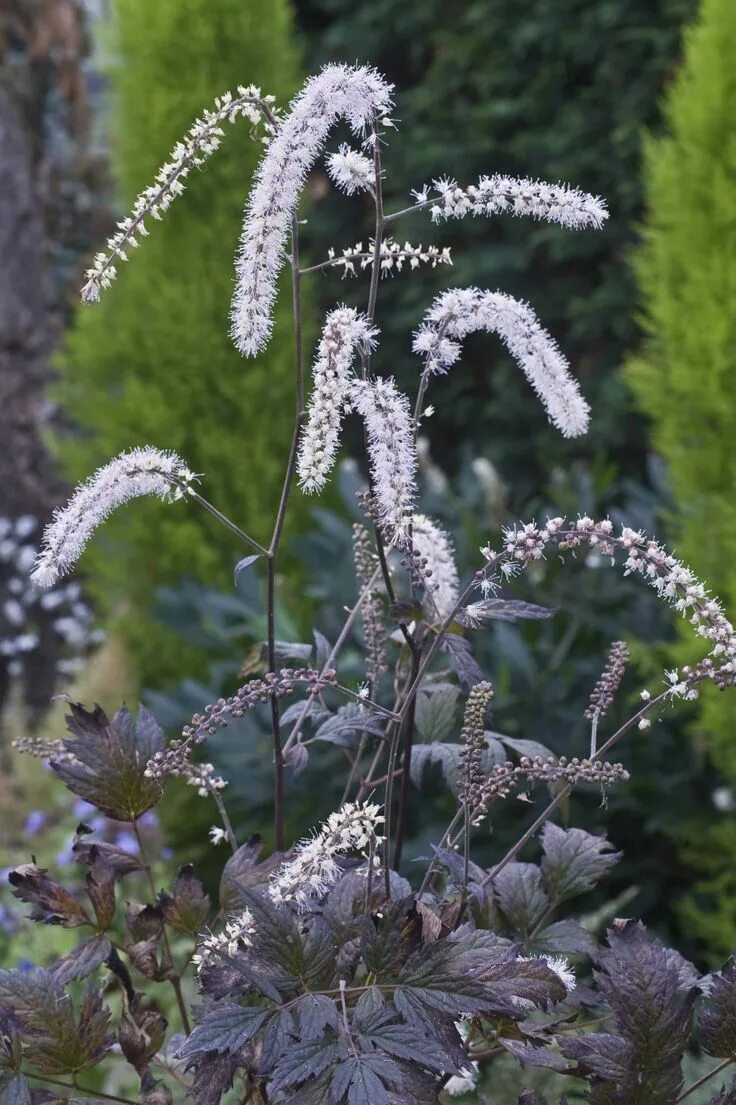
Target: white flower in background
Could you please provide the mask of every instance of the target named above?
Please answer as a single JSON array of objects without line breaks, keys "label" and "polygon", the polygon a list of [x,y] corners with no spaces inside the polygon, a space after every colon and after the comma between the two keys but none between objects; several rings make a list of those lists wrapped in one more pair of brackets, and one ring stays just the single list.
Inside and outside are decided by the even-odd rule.
[{"label": "white flower in background", "polygon": [[14,678],[28,675],[29,666],[42,643],[48,648],[51,644],[47,634],[49,628],[53,631],[55,648],[62,654],[54,657],[57,676],[73,675],[83,664],[83,656],[104,638],[104,632],[94,628],[94,615],[90,607],[83,601],[79,584],[59,584],[42,593],[30,585],[28,577],[38,557],[37,536],[42,524],[33,515],[22,515],[14,520],[0,517],[0,536],[6,535],[3,561],[6,566],[0,589],[0,655],[7,674]]},{"label": "white flower in background", "polygon": [[219,826],[212,826],[209,831],[209,835],[211,843],[216,846],[227,841],[228,835],[225,829]]},{"label": "white flower in background", "polygon": [[357,192],[373,189],[375,182],[375,174],[373,161],[344,142],[339,148],[338,152],[330,154],[326,159],[327,171],[330,178],[335,186],[349,196]]},{"label": "white flower in background", "polygon": [[394,380],[380,378],[370,381],[355,381],[350,393],[350,405],[362,416],[366,427],[372,484],[382,523],[391,539],[406,532],[411,515],[415,493],[416,453],[413,436],[413,426],[408,399],[397,389]]},{"label": "white flower in background", "polygon": [[414,514],[412,521],[412,539],[415,550],[426,563],[420,570],[425,577],[426,595],[424,605],[429,608],[428,615],[432,621],[443,620],[452,612],[459,595],[459,579],[455,561],[453,545],[448,535],[439,525],[423,514]]},{"label": "white flower in background", "polygon": [[281,121],[258,169],[247,206],[236,267],[237,283],[231,310],[231,335],[237,347],[244,355],[253,356],[266,346],[272,327],[272,310],[276,292],[276,280],[284,262],[286,241],[306,177],[324,146],[329,129],[342,117],[355,134],[361,134],[372,119],[386,116],[391,106],[392,87],[377,71],[365,66],[356,67],[334,64],[325,66],[319,74],[308,80]]},{"label": "white flower in background", "polygon": [[96,472],[87,482],[78,486],[67,504],[55,512],[53,519],[44,529],[43,544],[31,576],[32,582],[39,587],[49,587],[60,577],[68,573],[77,561],[93,532],[117,507],[136,497],[154,495],[163,500],[172,500],[180,497],[195,477],[176,454],[146,446],[122,453]]},{"label": "white flower in background", "polygon": [[714,808],[719,812],[728,813],[736,811],[736,797],[732,788],[725,786],[716,787],[712,792],[711,797]]},{"label": "white flower in background", "polygon": [[241,948],[251,947],[256,930],[255,919],[249,909],[245,910],[227,920],[223,931],[216,935],[209,932],[201,934],[202,938],[191,961],[195,965],[198,975],[207,966],[217,962],[220,958],[232,956]]},{"label": "white flower in background", "polygon": [[528,216],[574,229],[592,227],[599,230],[608,217],[605,201],[600,197],[591,195],[571,186],[496,174],[480,177],[478,184],[463,189],[453,180],[444,178],[433,181],[432,189],[428,185],[414,194],[416,204],[430,206],[432,221],[461,218],[468,214],[491,216],[500,213],[509,213],[516,216]]},{"label": "white flower in background", "polygon": [[425,360],[425,372],[443,374],[459,359],[460,341],[470,333],[481,330],[498,334],[524,373],[546,409],[549,419],[565,437],[579,436],[587,430],[589,421],[589,408],[569,370],[569,365],[551,336],[539,323],[532,309],[525,303],[503,293],[472,288],[452,289],[437,297],[427,313],[425,321],[414,334],[413,350]]},{"label": "white flower in background", "polygon": [[332,813],[315,836],[302,840],[296,847],[294,856],[280,867],[271,878],[268,894],[275,903],[293,902],[301,909],[307,908],[310,902],[323,896],[342,873],[337,857],[356,852],[367,857],[372,846],[374,853],[383,838],[376,831],[384,819],[377,804],[346,803],[339,811]]},{"label": "white flower in background", "polygon": [[477,1063],[471,1064],[473,1065],[462,1068],[463,1073],[460,1075],[454,1075],[444,1084],[443,1088],[444,1092],[452,1096],[459,1096],[471,1093],[475,1090],[477,1083],[479,1069]]},{"label": "white flower in background", "polygon": [[327,314],[313,369],[314,387],[309,403],[306,422],[301,436],[297,465],[300,484],[304,491],[311,493],[322,489],[335,462],[343,413],[348,392],[352,362],[359,349],[368,350],[374,349],[377,332],[364,315],[352,308],[342,306]]}]

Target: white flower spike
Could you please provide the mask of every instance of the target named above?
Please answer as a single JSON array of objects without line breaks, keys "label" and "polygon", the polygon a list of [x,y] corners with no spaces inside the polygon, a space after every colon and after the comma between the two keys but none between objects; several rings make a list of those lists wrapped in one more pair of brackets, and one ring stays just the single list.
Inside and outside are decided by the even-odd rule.
[{"label": "white flower spike", "polygon": [[413,350],[424,359],[426,373],[443,374],[456,362],[460,354],[460,341],[473,332],[481,330],[498,334],[522,370],[544,406],[550,420],[565,437],[574,437],[585,433],[588,427],[590,410],[569,370],[569,366],[554,340],[540,324],[531,308],[527,304],[501,292],[492,292],[472,287],[446,291],[436,298],[426,315],[425,321],[414,334]]},{"label": "white flower spike", "polygon": [[280,123],[257,172],[255,182],[247,205],[236,268],[237,283],[231,310],[231,335],[238,349],[246,356],[253,356],[264,348],[270,336],[277,278],[284,262],[286,240],[306,177],[324,146],[329,130],[342,117],[354,133],[360,134],[372,119],[386,116],[391,106],[392,86],[372,68],[334,64],[325,66],[319,74],[307,81]]},{"label": "white flower spike", "polygon": [[45,528],[42,547],[31,575],[32,582],[39,587],[48,588],[73,568],[95,529],[119,506],[136,497],[154,495],[164,501],[181,498],[195,477],[180,457],[173,453],[146,446],[122,453],[101,468],[86,482],[78,486],[67,504],[56,511],[52,521]]}]

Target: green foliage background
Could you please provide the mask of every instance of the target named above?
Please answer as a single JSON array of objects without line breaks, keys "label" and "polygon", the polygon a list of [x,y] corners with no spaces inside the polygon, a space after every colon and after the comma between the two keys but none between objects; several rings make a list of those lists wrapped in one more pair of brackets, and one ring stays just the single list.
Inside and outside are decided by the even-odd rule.
[{"label": "green foliage background", "polygon": [[[620,473],[642,479],[647,442],[617,368],[637,338],[635,285],[626,263],[642,208],[641,153],[643,128],[659,125],[659,94],[677,68],[682,24],[697,10],[695,0],[524,0],[511,6],[504,0],[434,0],[398,6],[391,0],[356,5],[350,0],[297,0],[297,12],[307,36],[310,70],[328,59],[369,61],[396,83],[398,135],[391,136],[384,157],[389,210],[411,203],[409,191],[436,176],[448,175],[465,184],[493,171],[569,182],[606,197],[612,216],[604,231],[575,233],[525,219],[465,220],[433,227],[424,213],[397,223],[396,237],[454,244],[455,268],[438,270],[435,278],[400,275],[380,291],[393,300],[376,363],[414,386],[418,365],[409,350],[408,334],[420,321],[436,285],[475,283],[526,298],[560,343],[593,408],[591,431],[585,438],[568,443],[552,431],[512,360],[487,336],[465,343],[462,367],[434,386],[433,448],[441,465],[452,469],[468,445],[497,464],[511,488],[512,510],[525,511],[554,466],[605,459],[608,469],[601,483]],[[338,248],[370,233],[369,206],[345,202],[342,223],[336,222],[332,195],[312,215],[309,232]],[[318,295],[328,304],[351,289],[332,280],[319,282]]]},{"label": "green foliage background", "polygon": [[[310,72],[327,60],[369,61],[396,82],[398,131],[385,150],[387,210],[408,204],[410,189],[445,173],[465,183],[494,170],[569,182],[607,197],[612,217],[604,231],[575,233],[525,220],[432,224],[420,214],[397,226],[397,237],[453,244],[456,268],[396,277],[379,291],[388,300],[376,367],[413,391],[418,374],[408,338],[438,287],[450,283],[495,286],[528,300],[569,357],[594,412],[590,434],[572,443],[555,435],[511,360],[486,336],[467,341],[461,366],[433,385],[432,454],[450,475],[452,488],[470,486],[469,459],[486,456],[499,470],[507,495],[477,533],[445,495],[432,509],[473,553],[503,519],[555,510],[607,514],[645,528],[659,529],[653,511],[662,489],[654,478],[646,417],[654,419],[654,444],[668,465],[674,499],[671,533],[679,551],[733,607],[735,602],[734,405],[728,387],[734,347],[734,68],[735,9],[729,0],[703,0],[703,24],[689,35],[682,71],[682,29],[697,12],[697,0],[524,0],[511,8],[502,0],[396,6],[394,0],[295,0],[296,20]],[[96,308],[81,312],[69,341],[60,393],[66,416],[87,432],[62,446],[68,472],[77,478],[125,446],[144,441],[178,449],[205,478],[204,493],[262,540],[268,531],[291,423],[290,327],[284,310],[268,353],[252,363],[237,356],[226,335],[233,255],[250,174],[260,151],[239,124]],[[174,141],[217,92],[251,80],[284,98],[301,82],[286,0],[116,0],[112,71],[114,163],[123,208],[151,177]],[[204,646],[226,612],[242,617],[233,604],[231,566],[239,552],[221,528],[189,507],[138,502],[99,532],[84,561],[105,607],[119,610],[139,678],[159,690],[187,673],[193,682],[171,694],[170,727],[234,684],[239,654],[259,632],[259,604],[240,639],[227,627],[225,655]],[[607,814],[615,841],[628,854],[627,885],[641,884],[636,909],[716,958],[736,939],[729,868],[736,832],[712,807],[713,775],[704,743],[687,741],[681,721],[668,714],[649,745],[632,748],[633,783]],[[564,752],[609,641],[622,633],[650,656],[646,678],[659,678],[659,657],[649,650],[670,623],[609,575],[600,589],[593,574],[585,590],[570,586],[557,603],[571,623],[561,661],[558,644],[522,630],[491,641],[486,659],[508,712],[500,724],[520,737],[538,737]],[[304,242],[313,260],[371,234],[371,204],[323,188],[316,172]],[[736,776],[730,701],[711,694],[697,724],[720,766]],[[334,537],[305,565],[306,587],[289,599],[289,616],[307,600],[335,604]],[[314,323],[340,300],[365,304],[365,286],[325,272],[311,283]],[[232,786],[247,831],[257,828],[270,783],[254,770]],[[189,586],[178,587],[183,575],[210,587],[196,634],[187,636]],[[638,411],[620,368],[642,339],[638,305],[643,294],[647,349],[627,372],[642,411]],[[169,583],[167,617],[181,633],[165,632],[151,617],[154,589]],[[296,781],[291,808],[312,809],[320,772]],[[307,530],[305,503],[296,495],[286,544]],[[629,263],[643,216],[645,186],[650,207],[635,277]],[[206,833],[188,808],[177,817],[202,842]],[[320,594],[315,564],[329,564],[329,578]],[[666,125],[673,137],[643,141]],[[232,734],[231,746],[240,756],[242,734]]]},{"label": "green foliage background", "polygon": [[[629,362],[627,375],[642,408],[650,418],[652,441],[667,463],[673,502],[668,528],[681,556],[703,577],[732,613],[736,602],[736,407],[733,384],[736,362],[736,6],[729,0],[703,0],[697,23],[685,35],[685,61],[666,99],[667,137],[649,140],[646,151],[645,180],[648,209],[635,265],[642,296],[646,342],[640,355]],[[736,929],[732,868],[736,831],[731,818],[703,833],[691,818],[683,833],[690,861],[704,872],[695,897],[685,903],[686,916],[712,947],[732,944]],[[736,728],[733,704],[727,695],[704,694],[694,729],[721,772],[736,781]],[[674,657],[683,663],[685,644]]]},{"label": "green foliage background", "polygon": [[[67,475],[76,481],[122,449],[142,442],[177,450],[203,478],[202,492],[260,540],[267,540],[278,495],[293,419],[291,315],[287,307],[279,309],[275,336],[266,353],[254,360],[241,359],[227,336],[227,316],[233,278],[233,259],[251,176],[263,148],[242,120],[227,130],[221,146],[201,173],[191,176],[185,193],[152,231],[98,305],[80,310],[67,342],[58,394],[63,412],[76,431],[59,445]],[[125,210],[196,116],[222,91],[253,82],[283,101],[302,83],[288,0],[115,0],[103,38],[110,57],[108,68],[113,175],[121,210]],[[183,655],[181,643],[150,617],[154,588],[187,577],[231,587],[233,563],[243,553],[220,525],[189,504],[171,507],[140,501],[111,519],[82,560],[102,609],[119,614],[136,676],[153,685],[179,675],[197,653]]]}]

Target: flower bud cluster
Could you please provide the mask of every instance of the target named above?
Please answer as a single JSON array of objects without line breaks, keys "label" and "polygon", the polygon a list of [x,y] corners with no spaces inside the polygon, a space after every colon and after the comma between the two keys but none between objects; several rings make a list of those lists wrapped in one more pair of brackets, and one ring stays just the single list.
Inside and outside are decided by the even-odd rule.
[{"label": "flower bud cluster", "polygon": [[473,791],[474,805],[471,811],[472,823],[477,826],[484,820],[493,801],[507,797],[524,782],[538,782],[547,784],[560,782],[572,786],[582,783],[592,783],[607,787],[619,782],[627,782],[631,776],[621,763],[611,763],[606,761],[574,758],[570,760],[563,756],[559,758],[538,756],[531,758],[522,756],[516,765],[510,761],[494,765],[479,787]]},{"label": "flower bud cluster", "polygon": [[725,615],[719,602],[710,595],[694,573],[656,541],[624,525],[617,534],[611,520],[595,521],[587,516],[568,522],[563,517],[549,518],[542,526],[532,522],[505,528],[502,550],[496,554],[487,549],[483,551],[491,565],[498,566],[503,575],[510,576],[543,557],[550,548],[562,554],[580,548],[593,549],[603,556],[623,555],[624,575],[639,575],[671,606],[688,619],[698,635],[709,643],[712,666],[668,674],[670,696],[688,699],[697,697],[696,681],[702,678],[711,679],[720,686],[732,685],[736,680],[736,631]]},{"label": "flower bud cluster", "polygon": [[591,694],[588,706],[585,711],[584,716],[587,720],[593,721],[604,716],[612,705],[624,675],[627,664],[630,658],[629,650],[623,641],[615,641],[612,645],[604,668]]},{"label": "flower bud cluster", "polygon": [[332,813],[317,834],[300,842],[296,847],[294,856],[280,867],[271,878],[268,892],[273,902],[280,904],[293,901],[299,909],[305,909],[311,902],[322,897],[337,880],[342,871],[337,857],[356,852],[364,856],[375,855],[382,838],[377,831],[384,819],[377,804],[345,803],[338,812]]},{"label": "flower bud cluster", "polygon": [[484,681],[475,685],[469,693],[465,706],[463,726],[460,736],[462,744],[458,759],[460,778],[458,786],[458,802],[473,809],[482,803],[482,790],[486,777],[482,767],[482,759],[485,746],[485,725],[487,709],[494,696],[494,690],[489,682]]},{"label": "flower bud cluster", "polygon": [[[453,265],[450,247],[424,246],[420,244],[414,247],[408,240],[401,245],[390,237],[382,240],[379,252],[379,263],[381,275],[386,276],[395,270],[401,272],[406,262],[411,270],[417,269],[422,264],[427,264],[434,268],[443,264]],[[356,277],[358,269],[362,271],[372,267],[375,261],[375,247],[372,239],[365,250],[362,242],[358,242],[351,248],[344,248],[338,257],[333,247],[328,250],[329,261],[318,267],[343,267],[343,278],[348,275]]]},{"label": "flower bud cluster", "polygon": [[69,764],[78,762],[73,754],[65,749],[64,742],[60,739],[53,739],[38,735],[29,734],[19,736],[13,739],[12,746],[19,753],[45,760]]},{"label": "flower bud cluster", "polygon": [[361,614],[366,650],[367,674],[370,686],[375,687],[382,674],[387,671],[385,646],[386,638],[384,593],[378,585],[369,585],[379,565],[379,558],[374,549],[367,530],[362,524],[356,523],[353,527],[353,551],[356,574],[360,587],[361,593],[365,593],[361,606]]},{"label": "flower bud cluster", "polygon": [[[219,728],[227,726],[229,718],[241,718],[250,710],[275,698],[280,698],[293,693],[299,683],[307,683],[309,696],[315,696],[335,680],[335,671],[328,669],[321,673],[313,669],[285,669],[277,673],[267,673],[263,678],[249,681],[228,698],[221,698],[206,707],[203,713],[194,715],[190,724],[182,728],[182,740],[172,740],[165,750],[155,754],[146,767],[146,775],[161,781],[169,776],[185,777],[193,785],[221,789],[206,773],[204,777],[197,773],[212,765],[192,764],[191,757],[194,746],[203,742]],[[202,778],[200,785],[196,780]]]},{"label": "flower bud cluster", "polygon": [[[131,213],[117,224],[117,231],[107,240],[107,248],[94,257],[92,266],[86,273],[86,282],[81,293],[84,302],[93,302],[98,300],[102,291],[110,285],[117,275],[116,262],[128,260],[128,250],[139,247],[139,239],[149,235],[144,221],[149,217],[160,220],[176,198],[184,192],[184,182],[193,168],[201,166],[220,146],[224,133],[221,125],[225,122],[234,123],[240,116],[249,119],[255,128],[264,121],[264,107],[272,112],[273,96],[262,96],[260,89],[254,86],[245,87],[239,86],[235,97],[229,91],[216,98],[214,111],[207,110],[193,123],[184,139],[176,144],[168,160],[157,172],[154,184],[143,190],[134,202]],[[271,129],[269,123],[264,123],[267,135]]]}]

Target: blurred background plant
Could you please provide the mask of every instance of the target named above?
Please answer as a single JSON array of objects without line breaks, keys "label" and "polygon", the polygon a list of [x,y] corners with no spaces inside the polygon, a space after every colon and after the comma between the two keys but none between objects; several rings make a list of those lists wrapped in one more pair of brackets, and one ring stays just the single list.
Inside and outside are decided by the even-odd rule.
[{"label": "blurred background plant", "polygon": [[[291,334],[283,312],[268,353],[247,365],[231,348],[226,331],[234,247],[258,145],[237,127],[100,305],[67,326],[57,384],[49,394],[50,359],[67,322],[79,269],[139,188],[149,181],[189,122],[223,90],[251,80],[284,101],[307,70],[327,60],[371,61],[396,83],[400,125],[419,139],[394,159],[386,152],[388,202],[404,207],[411,189],[444,174],[467,184],[490,170],[568,180],[607,197],[613,217],[600,234],[575,236],[542,224],[415,221],[412,240],[462,246],[452,282],[503,286],[532,303],[567,353],[594,411],[591,433],[573,443],[553,436],[518,386],[515,366],[486,338],[467,341],[463,370],[440,381],[423,457],[424,508],[452,532],[464,574],[477,567],[477,550],[509,519],[580,510],[659,532],[664,517],[682,552],[733,608],[733,401],[727,389],[734,346],[733,158],[736,39],[729,0],[530,1],[512,11],[500,0],[396,6],[393,1],[297,0],[114,0],[94,5],[65,4],[77,54],[40,34],[53,5],[18,0],[2,7],[2,95],[15,107],[36,229],[30,253],[0,286],[3,374],[22,397],[3,443],[3,513],[13,527],[22,515],[45,516],[64,488],[44,444],[52,431],[65,478],[86,474],[123,447],[143,441],[178,449],[206,479],[207,496],[259,536],[274,508],[291,418]],[[52,686],[108,705],[142,696],[169,733],[258,666],[265,621],[257,567],[231,577],[240,550],[193,507],[164,514],[141,501],[115,518],[82,560],[84,593],[107,637],[102,657],[79,675],[89,690],[81,694],[68,672]],[[684,722],[668,718],[627,751],[632,782],[609,796],[609,809],[579,812],[586,829],[603,825],[625,855],[608,888],[698,963],[715,962],[736,945],[736,910],[731,858],[736,841],[733,722],[710,694]],[[478,662],[497,687],[494,727],[512,739],[536,741],[558,753],[584,748],[583,709],[610,641],[624,635],[639,668],[630,695],[678,648],[657,601],[610,573],[563,574],[551,566],[544,597],[555,618],[518,624],[494,622]],[[335,640],[335,611],[353,595],[352,532],[359,475],[346,459],[335,496],[315,508],[302,500],[288,543],[303,574],[280,618],[279,639],[319,653],[325,643],[304,638],[309,614],[327,641]],[[270,766],[267,730],[255,712],[215,737],[209,753],[229,782],[240,835],[268,825]],[[304,236],[313,260],[370,235],[369,206],[334,194],[320,169],[309,180],[310,212]],[[402,384],[418,373],[404,340],[448,270],[384,286],[396,305],[380,351]],[[161,811],[175,853],[208,863],[202,874],[213,885],[221,862],[207,844],[211,813],[183,786],[170,788]],[[295,826],[334,809],[341,745],[321,739],[310,750],[320,769],[290,780]],[[16,830],[31,809],[46,810],[45,776],[35,765],[6,782]],[[50,289],[26,319],[23,333],[44,337],[23,347],[9,324],[26,271]],[[311,283],[313,320],[354,290],[330,271]],[[438,829],[423,808],[413,810],[408,865]],[[6,709],[4,729],[24,732],[35,723],[16,698]],[[45,189],[57,148],[67,151],[65,188]],[[32,472],[46,499],[14,493],[24,485],[17,470]],[[441,819],[450,800],[438,783],[432,816]],[[15,832],[12,857],[38,846]],[[16,170],[3,143],[0,175]],[[48,716],[43,731],[58,732],[58,712]],[[247,769],[230,767],[247,747]],[[57,847],[46,826],[43,851]],[[421,737],[441,744],[441,729]]]}]

